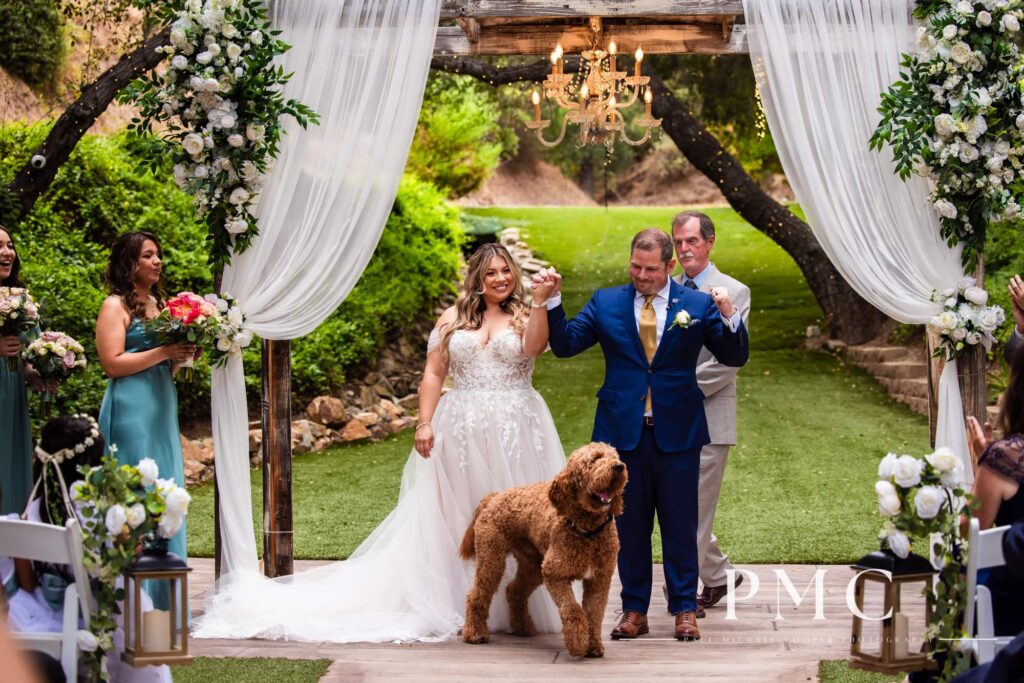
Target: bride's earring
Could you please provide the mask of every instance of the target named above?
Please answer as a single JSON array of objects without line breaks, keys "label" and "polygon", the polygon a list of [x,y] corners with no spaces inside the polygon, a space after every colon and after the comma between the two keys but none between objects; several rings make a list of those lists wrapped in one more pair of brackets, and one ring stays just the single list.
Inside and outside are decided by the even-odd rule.
[{"label": "bride's earring", "polygon": [[475,292],[475,294],[482,296],[485,292],[484,288],[480,290]]}]

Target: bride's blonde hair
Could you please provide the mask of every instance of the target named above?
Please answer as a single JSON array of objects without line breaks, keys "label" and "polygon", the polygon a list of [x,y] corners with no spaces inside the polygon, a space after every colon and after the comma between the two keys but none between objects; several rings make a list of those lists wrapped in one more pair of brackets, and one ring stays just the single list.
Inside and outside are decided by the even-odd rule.
[{"label": "bride's blonde hair", "polygon": [[447,362],[449,341],[454,332],[461,329],[476,330],[481,327],[486,304],[482,296],[484,276],[493,258],[500,257],[507,263],[512,272],[514,280],[509,296],[499,304],[502,311],[512,315],[511,327],[521,336],[524,330],[530,307],[525,303],[521,272],[508,250],[500,244],[488,243],[479,247],[468,260],[466,276],[460,293],[454,305],[456,312],[455,321],[442,327],[440,344],[443,359]]}]

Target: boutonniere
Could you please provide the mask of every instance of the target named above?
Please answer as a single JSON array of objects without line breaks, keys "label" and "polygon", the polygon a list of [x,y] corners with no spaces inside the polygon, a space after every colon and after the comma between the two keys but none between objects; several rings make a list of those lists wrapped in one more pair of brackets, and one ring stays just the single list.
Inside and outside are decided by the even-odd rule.
[{"label": "boutonniere", "polygon": [[675,315],[672,323],[669,328],[670,329],[677,327],[684,329],[688,328],[700,319],[691,318],[691,315],[685,310],[680,310]]}]

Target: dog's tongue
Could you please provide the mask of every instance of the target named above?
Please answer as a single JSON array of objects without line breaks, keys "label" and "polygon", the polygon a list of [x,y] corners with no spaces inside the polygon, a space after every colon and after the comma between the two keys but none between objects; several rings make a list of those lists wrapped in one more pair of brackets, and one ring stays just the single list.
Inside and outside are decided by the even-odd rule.
[{"label": "dog's tongue", "polygon": [[607,492],[596,492],[595,495],[600,499],[603,504],[609,504],[612,496]]}]

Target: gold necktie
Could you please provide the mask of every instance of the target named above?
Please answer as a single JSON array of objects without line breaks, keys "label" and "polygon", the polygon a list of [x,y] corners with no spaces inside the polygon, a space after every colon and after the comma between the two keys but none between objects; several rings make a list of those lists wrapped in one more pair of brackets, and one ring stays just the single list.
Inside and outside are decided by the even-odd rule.
[{"label": "gold necktie", "polygon": [[[639,335],[647,359],[649,363],[653,360],[657,349],[657,317],[652,302],[655,295],[646,295],[644,305],[641,310],[639,325]],[[646,399],[645,408],[645,412],[651,411],[651,395],[649,389]]]}]

